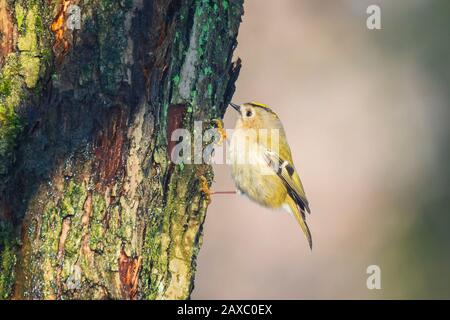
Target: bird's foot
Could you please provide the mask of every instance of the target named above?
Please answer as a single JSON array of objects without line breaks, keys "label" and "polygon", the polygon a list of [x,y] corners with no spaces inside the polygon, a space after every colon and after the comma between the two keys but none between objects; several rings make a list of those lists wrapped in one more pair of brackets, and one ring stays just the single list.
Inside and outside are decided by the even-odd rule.
[{"label": "bird's foot", "polygon": [[213,195],[224,194],[231,194],[229,195],[236,194],[240,194],[240,192],[239,190],[231,191],[212,191],[209,187],[207,179],[203,176],[201,176],[200,179],[200,191],[205,195],[206,199],[210,204],[211,200],[211,196]]},{"label": "bird's foot", "polygon": [[213,121],[216,125],[216,128],[220,135],[220,139],[217,143],[218,146],[222,145],[223,143],[227,138],[226,131],[223,126],[223,121],[219,119],[213,119]]},{"label": "bird's foot", "polygon": [[208,205],[211,201],[211,193],[208,182],[205,176],[200,176],[200,191],[202,191],[205,196],[206,199],[208,203]]}]

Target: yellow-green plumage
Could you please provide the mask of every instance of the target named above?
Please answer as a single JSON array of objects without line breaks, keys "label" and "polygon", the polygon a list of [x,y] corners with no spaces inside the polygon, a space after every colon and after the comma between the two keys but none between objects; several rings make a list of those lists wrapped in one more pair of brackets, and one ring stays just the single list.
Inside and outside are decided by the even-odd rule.
[{"label": "yellow-green plumage", "polygon": [[[282,208],[292,213],[302,229],[312,249],[312,242],[311,234],[305,220],[305,211],[309,212],[309,205],[301,181],[293,164],[292,156],[282,124],[278,117],[268,106],[253,102],[239,106],[232,104],[233,107],[239,111],[240,115],[231,139],[230,148],[230,156],[232,171],[232,176],[238,189],[254,201],[269,208]],[[278,134],[278,145],[276,139],[271,139],[274,128]],[[277,167],[275,164],[282,165]]]}]

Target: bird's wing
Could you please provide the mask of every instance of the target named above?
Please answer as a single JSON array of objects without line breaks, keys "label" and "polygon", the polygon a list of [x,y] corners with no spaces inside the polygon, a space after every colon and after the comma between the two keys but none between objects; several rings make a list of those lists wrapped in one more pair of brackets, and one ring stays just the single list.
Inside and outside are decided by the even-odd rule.
[{"label": "bird's wing", "polygon": [[301,209],[303,216],[305,211],[310,213],[309,203],[306,197],[299,177],[294,167],[290,161],[282,158],[276,153],[272,151],[266,150],[264,153],[264,157],[267,163],[274,171],[278,175],[285,185],[287,189],[289,194]]}]

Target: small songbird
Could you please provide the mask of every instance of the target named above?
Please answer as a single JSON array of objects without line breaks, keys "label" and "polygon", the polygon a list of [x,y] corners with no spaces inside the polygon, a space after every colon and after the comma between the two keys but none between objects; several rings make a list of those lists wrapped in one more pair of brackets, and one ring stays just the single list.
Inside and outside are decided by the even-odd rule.
[{"label": "small songbird", "polygon": [[232,175],[238,191],[246,195],[252,200],[266,207],[273,208],[282,208],[292,214],[298,222],[308,241],[310,247],[312,250],[312,237],[306,221],[305,212],[310,213],[309,205],[299,176],[294,166],[290,149],[282,124],[276,113],[266,105],[254,102],[241,105],[229,103],[239,114],[235,129],[230,142],[230,159],[232,170]]}]

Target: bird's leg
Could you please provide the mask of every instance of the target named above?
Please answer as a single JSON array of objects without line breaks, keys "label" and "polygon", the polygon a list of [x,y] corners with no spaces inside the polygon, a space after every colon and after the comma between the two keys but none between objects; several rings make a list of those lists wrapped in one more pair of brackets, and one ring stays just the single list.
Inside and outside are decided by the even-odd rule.
[{"label": "bird's leg", "polygon": [[209,193],[211,194],[209,195],[220,194],[237,194],[237,191],[213,191]]},{"label": "bird's leg", "polygon": [[239,192],[235,191],[211,191],[209,187],[207,179],[203,176],[200,176],[200,189],[205,195],[208,202],[211,202],[211,195],[218,194],[236,194]]}]

